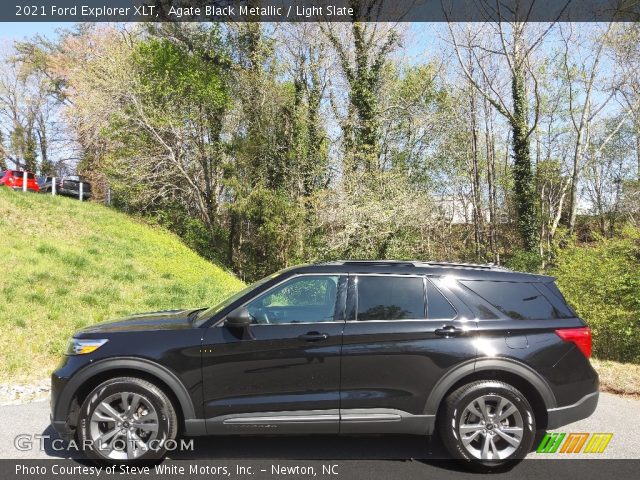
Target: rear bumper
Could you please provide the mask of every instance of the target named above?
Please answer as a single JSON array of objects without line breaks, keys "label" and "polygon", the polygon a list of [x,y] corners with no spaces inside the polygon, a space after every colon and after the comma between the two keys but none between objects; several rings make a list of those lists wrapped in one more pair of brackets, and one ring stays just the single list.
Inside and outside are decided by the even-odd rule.
[{"label": "rear bumper", "polygon": [[597,391],[586,395],[577,402],[573,404],[566,406],[549,409],[547,410],[548,416],[547,429],[555,429],[588,417],[594,412],[597,406],[599,397],[599,392]]}]

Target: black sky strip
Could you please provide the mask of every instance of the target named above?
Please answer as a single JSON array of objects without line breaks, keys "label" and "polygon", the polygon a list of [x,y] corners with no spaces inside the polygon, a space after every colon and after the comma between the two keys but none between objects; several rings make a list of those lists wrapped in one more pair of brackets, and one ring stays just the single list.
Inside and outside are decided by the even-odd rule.
[{"label": "black sky strip", "polygon": [[493,21],[497,20],[538,22],[561,21],[591,22],[596,21],[638,21],[640,17],[640,0],[59,0],[55,2],[48,0],[16,0],[0,3],[0,22],[36,21],[85,22],[189,21],[215,21],[308,22],[323,21],[344,22],[356,20],[386,22]]}]

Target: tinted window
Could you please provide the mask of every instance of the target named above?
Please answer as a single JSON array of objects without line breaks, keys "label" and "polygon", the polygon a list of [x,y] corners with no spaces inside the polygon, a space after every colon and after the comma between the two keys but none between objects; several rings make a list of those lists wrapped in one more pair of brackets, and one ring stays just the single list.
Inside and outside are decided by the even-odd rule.
[{"label": "tinted window", "polygon": [[464,292],[464,302],[471,310],[477,319],[483,320],[492,319],[499,319],[505,317],[499,311],[486,300],[474,292],[466,286],[466,282],[460,282],[460,290]]},{"label": "tinted window", "polygon": [[555,308],[533,284],[527,283],[484,281],[475,281],[468,280],[460,282],[486,300],[499,310],[514,319],[532,319],[565,318],[562,312]]},{"label": "tinted window", "polygon": [[[13,171],[12,173],[14,177],[16,177],[23,178],[24,172],[22,171]],[[35,177],[33,173],[27,173],[27,179],[35,179]]]},{"label": "tinted window", "polygon": [[429,281],[427,284],[427,310],[429,319],[451,319],[455,318],[457,314],[455,310],[449,302],[437,288]]},{"label": "tinted window", "polygon": [[312,322],[325,322],[334,320],[336,303],[338,276],[321,275],[323,276],[303,276],[292,279],[262,295],[249,303],[247,307],[255,322],[263,324],[272,324]]},{"label": "tinted window", "polygon": [[358,301],[357,320],[385,320],[408,319],[425,319],[424,287],[423,279],[418,277],[376,276],[359,276],[357,280]]},{"label": "tinted window", "polygon": [[575,313],[573,312],[555,283],[552,282],[544,284],[536,284],[536,286],[541,292],[553,305],[557,309],[561,312],[564,317],[574,317]]}]

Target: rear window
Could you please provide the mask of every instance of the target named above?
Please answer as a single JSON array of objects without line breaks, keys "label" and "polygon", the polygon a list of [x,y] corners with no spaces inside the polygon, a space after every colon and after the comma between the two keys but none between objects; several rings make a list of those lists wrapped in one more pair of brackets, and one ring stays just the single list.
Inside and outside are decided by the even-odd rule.
[{"label": "rear window", "polygon": [[379,276],[358,276],[357,281],[358,302],[357,321],[376,320],[425,319],[424,285],[422,278],[415,277]]},{"label": "rear window", "polygon": [[538,288],[536,284],[526,283],[468,280],[461,280],[462,284],[484,299],[504,314],[514,319],[528,320],[533,319],[548,319],[567,318],[572,316],[566,306],[558,309],[558,302],[549,300],[545,295],[544,288]]},{"label": "rear window", "polygon": [[549,282],[542,284],[536,284],[536,286],[554,306],[563,313],[566,317],[573,317],[577,316],[568,304],[566,300],[554,282]]}]

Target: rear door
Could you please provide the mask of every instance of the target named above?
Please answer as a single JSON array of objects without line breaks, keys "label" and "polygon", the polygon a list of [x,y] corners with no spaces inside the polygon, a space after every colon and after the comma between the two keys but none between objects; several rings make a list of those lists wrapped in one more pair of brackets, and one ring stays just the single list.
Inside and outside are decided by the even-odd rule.
[{"label": "rear door", "polygon": [[341,392],[340,398],[341,428],[342,433],[381,432],[404,432],[425,433],[432,419],[425,410],[427,398],[433,386],[449,369],[476,356],[472,336],[476,321],[468,321],[470,311],[453,296],[445,297],[445,285],[439,287],[424,275],[350,275],[349,281],[347,307],[347,319],[343,336]]}]

